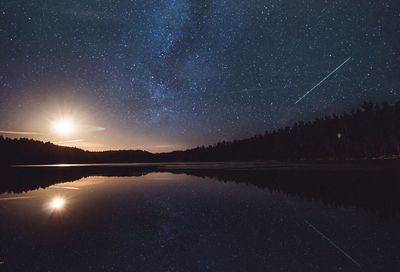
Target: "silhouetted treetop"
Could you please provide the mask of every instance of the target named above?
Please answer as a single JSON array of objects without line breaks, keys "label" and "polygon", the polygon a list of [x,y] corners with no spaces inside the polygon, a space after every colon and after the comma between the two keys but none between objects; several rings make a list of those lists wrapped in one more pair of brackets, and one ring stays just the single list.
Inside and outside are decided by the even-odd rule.
[{"label": "silhouetted treetop", "polygon": [[319,118],[309,122],[299,122],[290,127],[286,127],[242,140],[224,141],[208,146],[203,146],[183,151],[177,151],[155,154],[140,150],[93,152],[86,151],[76,148],[58,146],[48,142],[42,142],[24,138],[20,139],[11,139],[0,136],[0,164],[83,163],[141,162],[180,161],[236,161],[259,160],[299,160],[304,159],[308,160],[319,159],[354,159],[398,156],[400,152],[400,102],[393,104],[384,103],[378,104],[367,102],[357,109],[338,115],[332,115]]}]

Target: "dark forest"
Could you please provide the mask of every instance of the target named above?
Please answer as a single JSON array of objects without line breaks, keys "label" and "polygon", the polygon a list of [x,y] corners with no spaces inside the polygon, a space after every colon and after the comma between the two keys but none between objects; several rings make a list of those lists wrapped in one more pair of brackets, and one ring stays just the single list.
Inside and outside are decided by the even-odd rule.
[{"label": "dark forest", "polygon": [[1,165],[24,164],[65,163],[99,163],[160,162],[183,161],[187,162],[202,161],[244,161],[267,160],[337,160],[360,159],[395,158],[400,154],[400,102],[393,104],[386,103],[374,104],[369,102],[363,104],[360,108],[338,115],[327,116],[308,122],[299,122],[291,126],[272,131],[246,139],[220,142],[214,145],[199,147],[182,151],[176,151],[165,153],[152,153],[140,150],[124,150],[97,152],[85,151],[77,148],[65,147],[25,138],[15,139],[0,137],[0,161]]}]

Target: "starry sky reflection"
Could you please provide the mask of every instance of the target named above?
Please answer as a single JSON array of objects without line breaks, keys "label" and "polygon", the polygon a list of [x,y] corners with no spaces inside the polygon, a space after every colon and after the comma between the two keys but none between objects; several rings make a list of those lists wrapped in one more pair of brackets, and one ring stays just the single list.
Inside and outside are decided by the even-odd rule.
[{"label": "starry sky reflection", "polygon": [[[236,271],[295,270],[320,271],[352,271],[359,268],[323,239],[304,222],[311,224],[326,235],[361,264],[363,271],[389,270],[400,265],[396,254],[399,248],[398,228],[396,224],[381,221],[356,209],[327,207],[317,202],[306,202],[298,198],[258,188],[252,185],[229,182],[225,183],[212,179],[165,173],[153,173],[138,177],[88,177],[75,182],[59,184],[47,188],[14,195],[0,195],[2,219],[0,225],[2,244],[8,247],[0,247],[2,267],[11,271],[72,271],[88,270],[99,271]],[[43,210],[42,205],[53,200],[55,196],[63,196],[66,204],[65,209],[49,214]]]}]

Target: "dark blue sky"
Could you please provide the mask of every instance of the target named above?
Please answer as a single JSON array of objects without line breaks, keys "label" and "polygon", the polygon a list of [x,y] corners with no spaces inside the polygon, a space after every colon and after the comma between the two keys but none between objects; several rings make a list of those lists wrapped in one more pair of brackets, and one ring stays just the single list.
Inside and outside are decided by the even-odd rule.
[{"label": "dark blue sky", "polygon": [[[286,125],[358,106],[366,100],[393,102],[399,100],[400,90],[400,3],[396,1],[350,1],[346,0],[320,1],[311,0],[189,1],[182,0],[160,1],[145,0],[141,1],[60,1],[56,0],[26,1],[4,1],[0,1],[0,131],[9,136],[21,136],[16,132],[32,132],[35,138],[95,149],[122,148],[144,148],[154,151],[177,149],[249,136]],[[60,139],[48,132],[48,122],[60,115],[72,115],[81,126],[106,128],[98,130],[90,130]],[[324,82],[297,104],[293,103],[349,57],[349,61]]]}]

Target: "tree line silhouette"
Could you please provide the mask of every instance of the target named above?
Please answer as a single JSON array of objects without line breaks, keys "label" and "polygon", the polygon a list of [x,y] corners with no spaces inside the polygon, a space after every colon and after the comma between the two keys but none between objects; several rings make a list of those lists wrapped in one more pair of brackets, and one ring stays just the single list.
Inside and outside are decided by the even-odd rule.
[{"label": "tree line silhouette", "polygon": [[165,153],[152,153],[140,150],[124,150],[97,152],[85,151],[77,148],[58,146],[48,142],[43,142],[25,138],[15,139],[0,137],[0,164],[6,165],[15,164],[74,163],[106,163],[129,162],[211,161],[237,161],[260,160],[307,160],[324,159],[333,160],[373,158],[399,156],[400,152],[400,102],[393,104],[386,103],[376,104],[369,102],[364,104],[358,109],[338,115],[327,116],[308,122],[299,122],[290,127],[283,128],[242,140],[225,141],[209,146],[203,146],[183,151],[176,151]]},{"label": "tree line silhouette", "polygon": [[327,116],[308,122],[298,122],[292,126],[269,132],[246,139],[219,143],[213,146],[201,147],[179,153],[184,157],[188,154],[192,157],[202,160],[207,160],[211,158],[215,160],[277,160],[322,159],[358,159],[384,157],[399,155],[400,151],[400,102],[391,105],[386,102],[380,104],[365,103],[358,109],[338,115]]}]

